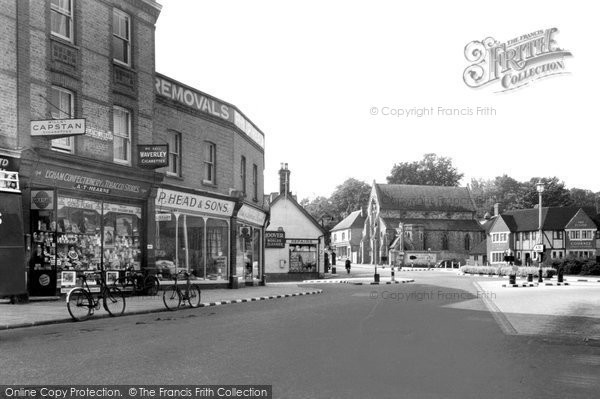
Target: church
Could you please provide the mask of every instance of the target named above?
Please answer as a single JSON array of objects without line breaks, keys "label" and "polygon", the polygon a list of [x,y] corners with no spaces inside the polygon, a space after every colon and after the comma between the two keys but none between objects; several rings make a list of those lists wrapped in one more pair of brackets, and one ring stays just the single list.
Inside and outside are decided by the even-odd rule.
[{"label": "church", "polygon": [[414,265],[432,267],[437,263],[446,260],[464,261],[468,258],[470,250],[485,239],[485,232],[476,219],[476,209],[468,187],[454,187],[390,184],[378,184],[374,181],[367,208],[367,217],[364,224],[361,251],[363,262],[383,265],[406,266]]}]

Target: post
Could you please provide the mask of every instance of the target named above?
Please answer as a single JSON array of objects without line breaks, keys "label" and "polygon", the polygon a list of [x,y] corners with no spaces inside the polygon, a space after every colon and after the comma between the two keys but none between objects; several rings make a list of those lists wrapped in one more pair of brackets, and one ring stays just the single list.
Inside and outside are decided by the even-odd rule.
[{"label": "post", "polygon": [[538,252],[538,263],[539,267],[538,274],[538,282],[543,284],[542,269],[542,256],[544,247],[543,243],[542,220],[542,194],[544,190],[544,186],[540,179],[537,185],[537,190],[539,194],[539,202],[538,206],[539,210],[538,215],[539,213],[539,227],[538,236],[539,234],[538,242],[541,246],[542,252]]}]

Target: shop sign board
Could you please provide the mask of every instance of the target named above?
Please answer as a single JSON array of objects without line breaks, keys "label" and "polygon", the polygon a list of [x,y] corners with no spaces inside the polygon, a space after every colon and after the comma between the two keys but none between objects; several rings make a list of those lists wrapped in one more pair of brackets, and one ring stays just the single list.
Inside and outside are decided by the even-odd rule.
[{"label": "shop sign board", "polygon": [[231,217],[233,213],[235,203],[231,201],[189,193],[159,188],[157,194],[155,201],[156,210],[161,211],[166,209],[178,211],[214,215],[216,216]]},{"label": "shop sign board", "polygon": [[32,137],[38,137],[42,136],[45,137],[58,138],[79,135],[84,135],[86,131],[86,119],[52,119],[50,120],[45,120],[31,121],[30,124]]},{"label": "shop sign board", "polygon": [[149,185],[141,185],[136,182],[114,176],[107,176],[98,174],[82,172],[77,170],[54,166],[42,166],[34,172],[33,181],[36,184],[54,187],[63,188],[102,194],[139,198],[143,198],[147,196],[149,189]]},{"label": "shop sign board", "polygon": [[266,217],[266,213],[244,204],[238,212],[237,217],[240,220],[255,224],[263,227]]},{"label": "shop sign board", "polygon": [[154,169],[169,166],[168,154],[169,148],[168,144],[154,144],[152,145],[138,145],[138,166],[142,168]]},{"label": "shop sign board", "polygon": [[265,231],[265,248],[285,248],[285,231]]},{"label": "shop sign board", "polygon": [[31,190],[31,209],[36,210],[44,210],[46,209],[53,210],[54,206],[54,192],[50,190]]},{"label": "shop sign board", "polygon": [[316,244],[318,240],[316,239],[288,239],[288,243],[292,245],[314,245]]},{"label": "shop sign board", "polygon": [[9,156],[0,154],[0,170],[12,171],[16,171],[15,172],[19,170],[20,162],[20,158],[16,158]]}]

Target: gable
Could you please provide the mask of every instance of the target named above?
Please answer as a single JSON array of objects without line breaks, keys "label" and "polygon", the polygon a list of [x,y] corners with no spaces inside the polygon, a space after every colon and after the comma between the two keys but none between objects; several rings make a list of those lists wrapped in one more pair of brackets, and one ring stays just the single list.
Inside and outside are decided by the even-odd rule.
[{"label": "gable", "polygon": [[592,219],[581,209],[580,209],[572,219],[566,225],[565,229],[596,229],[596,225]]},{"label": "gable", "polygon": [[511,230],[501,214],[500,216],[496,218],[493,224],[488,233],[489,234],[493,233],[494,232],[510,232]]},{"label": "gable", "polygon": [[282,198],[272,204],[270,211],[271,215],[270,220],[270,230],[276,230],[281,226],[284,230],[287,238],[317,238],[323,234],[321,230],[315,224],[314,219],[309,217],[293,202],[288,199]]}]

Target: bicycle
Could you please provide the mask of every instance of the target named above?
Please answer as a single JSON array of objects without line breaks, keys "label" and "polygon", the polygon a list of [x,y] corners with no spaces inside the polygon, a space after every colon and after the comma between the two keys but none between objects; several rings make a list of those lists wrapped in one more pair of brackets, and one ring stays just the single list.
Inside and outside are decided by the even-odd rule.
[{"label": "bicycle", "polygon": [[123,314],[126,306],[124,293],[117,287],[107,285],[103,273],[99,273],[100,291],[98,295],[93,295],[87,281],[88,277],[84,274],[81,275],[82,283],[85,287],[77,287],[72,289],[67,295],[66,301],[69,313],[75,321],[83,321],[89,318],[95,311],[100,309],[100,298],[101,296],[104,309],[108,312],[110,316],[118,316]]},{"label": "bicycle", "polygon": [[145,294],[151,296],[157,295],[160,285],[158,278],[154,275],[149,274],[147,270],[142,273],[135,271],[133,267],[130,267],[126,269],[125,275],[117,279],[113,284],[113,286],[120,286],[122,291],[125,291],[125,289],[131,287],[132,293],[134,295]]},{"label": "bicycle", "polygon": [[[199,286],[195,284],[191,284],[190,281],[191,274],[186,271],[181,271],[174,274],[174,285],[166,289],[163,294],[163,301],[166,308],[172,311],[177,310],[181,305],[182,301],[187,301],[192,308],[195,308],[199,306],[201,301],[201,292]],[[177,275],[182,274],[186,279],[186,283],[183,289],[179,287]]]}]

